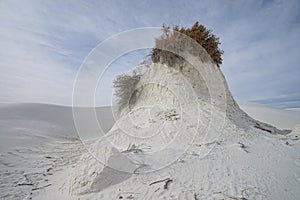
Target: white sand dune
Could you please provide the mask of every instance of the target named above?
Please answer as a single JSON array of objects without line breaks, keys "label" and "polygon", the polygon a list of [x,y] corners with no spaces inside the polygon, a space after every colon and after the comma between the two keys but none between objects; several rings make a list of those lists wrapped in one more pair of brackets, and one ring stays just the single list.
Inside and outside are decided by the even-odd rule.
[{"label": "white sand dune", "polygon": [[[298,112],[276,109],[260,105],[241,104],[249,114],[241,110],[231,95],[221,71],[216,65],[196,60],[198,70],[188,64],[181,70],[154,63],[142,77],[127,107],[122,110],[120,118],[115,122],[109,108],[97,108],[96,113],[103,131],[96,131],[99,126],[91,123],[89,112],[94,110],[89,108],[73,108],[80,115],[81,126],[76,123],[77,133],[72,118],[72,109],[68,107],[40,104],[4,104],[0,106],[1,155],[0,198],[7,199],[244,199],[298,199],[300,195],[300,146],[299,142],[300,128]],[[264,122],[292,130],[281,130]]]},{"label": "white sand dune", "polygon": [[245,111],[252,117],[256,119],[273,125],[279,128],[284,129],[293,129],[293,128],[296,124],[300,124],[300,112],[296,109],[281,109],[265,105],[263,105],[255,103],[251,103],[247,102],[247,103],[243,102],[239,102],[239,106]]},{"label": "white sand dune", "polygon": [[[83,154],[79,161],[65,174],[67,178],[62,189],[64,195],[71,195],[75,197],[98,199],[194,199],[258,199],[297,199],[300,195],[299,188],[299,132],[294,127],[293,132],[286,130],[279,130],[273,126],[254,119],[241,110],[231,95],[224,78],[219,68],[211,63],[205,63],[196,59],[193,66],[188,64],[181,69],[160,64],[152,64],[148,70],[141,78],[128,104],[121,112],[121,117],[107,134],[87,146],[89,153]],[[112,172],[108,167],[118,172],[121,179],[116,180]]]}]

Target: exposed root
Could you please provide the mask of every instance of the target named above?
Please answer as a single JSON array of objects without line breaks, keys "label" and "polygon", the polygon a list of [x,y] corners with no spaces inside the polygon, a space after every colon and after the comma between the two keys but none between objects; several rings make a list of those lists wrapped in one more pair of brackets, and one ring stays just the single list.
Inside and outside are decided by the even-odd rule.
[{"label": "exposed root", "polygon": [[32,191],[36,190],[43,189],[52,185],[53,184],[49,184],[41,187],[33,188]]},{"label": "exposed root", "polygon": [[166,182],[164,188],[166,186],[167,188],[166,183],[172,182],[172,179],[168,178],[165,179],[160,180],[156,181],[155,181],[149,184],[149,186],[159,183],[164,182]]},{"label": "exposed root", "polygon": [[246,153],[250,153],[248,152],[250,151],[246,150],[246,146],[242,143],[240,142],[237,144],[239,144],[241,149],[243,149]]}]

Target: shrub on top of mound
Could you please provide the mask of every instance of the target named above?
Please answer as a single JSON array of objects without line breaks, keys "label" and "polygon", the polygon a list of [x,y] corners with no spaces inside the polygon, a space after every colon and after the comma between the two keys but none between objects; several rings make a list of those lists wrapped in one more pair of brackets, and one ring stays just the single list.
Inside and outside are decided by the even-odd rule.
[{"label": "shrub on top of mound", "polygon": [[[223,51],[219,47],[220,42],[218,37],[211,33],[213,32],[197,22],[190,28],[175,26],[171,30],[169,26],[163,25],[163,34],[158,38],[156,38],[155,45],[151,52],[151,58],[154,63],[158,62],[165,63],[169,66],[180,65],[184,63],[184,59],[175,53],[179,51],[186,49],[195,49],[191,52],[196,56],[199,56],[202,60],[206,60],[209,58],[205,58],[206,53],[200,52],[194,52],[196,48],[190,48],[191,45],[194,45],[194,41],[201,45],[206,51],[208,55],[209,54],[211,61],[218,65],[222,64],[222,57]],[[173,52],[167,51],[163,49],[172,49]],[[190,40],[185,36],[189,36]]]}]

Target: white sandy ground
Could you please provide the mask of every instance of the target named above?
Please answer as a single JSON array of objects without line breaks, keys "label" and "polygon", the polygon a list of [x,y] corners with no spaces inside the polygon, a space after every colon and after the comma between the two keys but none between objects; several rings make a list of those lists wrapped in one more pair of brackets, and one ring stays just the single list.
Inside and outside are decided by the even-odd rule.
[{"label": "white sandy ground", "polygon": [[[71,107],[58,106],[54,105],[28,103],[24,104],[6,104],[2,103],[0,106],[0,199],[30,199],[30,193],[34,193],[38,192],[40,187],[55,183],[50,183],[50,179],[60,171],[65,169],[69,165],[76,162],[83,151],[83,146],[80,142],[74,126]],[[103,122],[102,127],[106,133],[114,123],[114,119],[112,115],[109,107],[96,108],[99,119]],[[92,133],[95,137],[98,133]]]},{"label": "white sandy ground", "polygon": [[[261,105],[243,103],[242,107],[253,116],[283,127],[293,129],[292,133],[287,136],[279,135],[273,135],[253,129],[251,136],[244,131],[228,123],[224,128],[222,135],[214,141],[202,141],[202,143],[194,143],[185,154],[168,167],[155,172],[127,174],[106,170],[106,182],[99,180],[99,192],[96,186],[94,192],[81,195],[71,195],[66,188],[66,181],[72,168],[78,165],[78,160],[82,154],[86,152],[85,148],[77,138],[72,121],[71,108],[58,106],[39,104],[0,104],[0,138],[1,144],[0,167],[0,199],[7,199],[195,199],[195,194],[200,199],[299,199],[300,193],[300,146],[298,140],[300,136],[300,113],[293,112]],[[106,116],[107,121],[106,132],[114,122],[109,108],[98,108],[98,113]],[[200,158],[198,153],[213,145],[214,147],[207,157]],[[164,189],[165,182],[152,183],[169,177],[168,189]],[[129,152],[138,159],[144,152]],[[242,142],[246,148],[240,147]],[[173,157],[166,153],[165,157]]]}]

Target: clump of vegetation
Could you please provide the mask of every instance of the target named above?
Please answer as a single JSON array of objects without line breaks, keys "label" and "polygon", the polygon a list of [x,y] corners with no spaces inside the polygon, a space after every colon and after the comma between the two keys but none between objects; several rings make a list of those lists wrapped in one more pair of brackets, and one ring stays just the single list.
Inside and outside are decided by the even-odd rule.
[{"label": "clump of vegetation", "polygon": [[[223,51],[219,47],[220,42],[218,37],[211,33],[213,32],[197,22],[190,28],[187,28],[176,26],[171,30],[169,26],[163,25],[163,35],[156,39],[155,43],[155,47],[151,53],[151,58],[154,63],[160,62],[165,63],[169,66],[173,66],[177,64],[181,65],[184,63],[184,59],[178,55],[179,51],[188,50],[196,56],[200,56],[202,60],[206,61],[210,59],[219,66],[222,64],[222,57]],[[203,47],[207,51],[202,53],[202,49],[195,47],[195,42]],[[173,51],[167,51],[162,49],[170,49]],[[211,57],[207,59],[207,53]],[[187,36],[192,39],[187,39],[186,35]]]},{"label": "clump of vegetation", "polygon": [[131,74],[124,74],[117,76],[113,82],[113,86],[115,90],[114,93],[117,98],[117,105],[119,112],[128,105],[131,98],[141,77],[150,65],[149,60],[145,60],[139,64],[132,72]]},{"label": "clump of vegetation", "polygon": [[114,93],[118,100],[117,104],[119,112],[125,107],[127,106],[132,95],[134,91],[136,86],[140,79],[140,76],[134,73],[130,75],[126,74],[124,74],[117,76],[113,83],[114,85],[115,91]]}]

